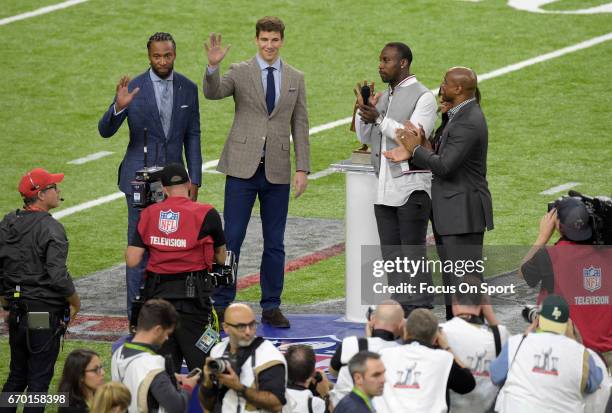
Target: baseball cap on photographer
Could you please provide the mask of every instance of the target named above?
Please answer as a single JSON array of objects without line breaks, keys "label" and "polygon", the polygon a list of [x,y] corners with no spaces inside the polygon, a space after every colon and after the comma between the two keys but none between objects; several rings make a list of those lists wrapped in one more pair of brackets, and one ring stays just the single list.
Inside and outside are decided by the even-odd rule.
[{"label": "baseball cap on photographer", "polygon": [[161,179],[162,185],[167,187],[186,183],[190,181],[188,174],[185,168],[182,164],[178,163],[173,163],[166,165],[161,173]]},{"label": "baseball cap on photographer", "polygon": [[552,332],[559,334],[565,334],[569,317],[569,307],[564,298],[558,295],[552,294],[547,296],[543,302],[539,317],[539,326],[541,330]]},{"label": "baseball cap on photographer", "polygon": [[64,177],[64,173],[52,174],[42,168],[35,168],[23,175],[19,183],[18,190],[24,198],[32,198],[39,192],[47,188],[49,185],[56,184],[62,181]]},{"label": "baseball cap on photographer", "polygon": [[556,206],[558,217],[560,221],[560,228],[563,235],[571,241],[583,241],[587,240],[592,236],[592,232],[589,215],[586,207],[582,201],[575,197],[568,197],[560,200]]}]

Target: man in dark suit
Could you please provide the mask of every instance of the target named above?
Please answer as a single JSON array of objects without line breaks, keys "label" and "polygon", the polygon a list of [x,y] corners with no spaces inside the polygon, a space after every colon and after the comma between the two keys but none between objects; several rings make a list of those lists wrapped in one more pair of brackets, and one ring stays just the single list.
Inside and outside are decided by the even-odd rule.
[{"label": "man in dark suit", "polygon": [[[276,17],[264,17],[257,22],[255,42],[258,48],[258,54],[252,59],[230,66],[230,70],[221,77],[219,66],[229,47],[221,47],[221,35],[211,34],[210,43],[206,45],[208,63],[203,81],[203,89],[205,98],[215,100],[232,96],[235,102],[234,121],[225,144],[217,169],[226,174],[224,214],[226,240],[228,250],[233,251],[238,259],[255,200],[259,197],[264,243],[264,248],[260,270],[262,321],[276,327],[289,327],[289,322],[279,309],[284,277],[284,235],[288,210],[291,177],[290,140],[292,135],[296,162],[293,182],[296,199],[305,191],[310,168],[309,153],[309,134],[304,75],[280,58],[280,50],[283,44],[285,25]],[[234,300],[237,287],[233,286],[217,288],[213,297],[218,315]]]},{"label": "man in dark suit", "polygon": [[[155,33],[146,44],[151,68],[131,81],[127,76],[122,77],[117,86],[115,99],[99,122],[98,127],[101,136],[107,138],[113,136],[127,117],[129,129],[129,141],[125,156],[119,167],[118,185],[121,191],[125,193],[128,210],[128,224],[127,239],[129,244],[136,230],[140,211],[132,207],[133,201],[131,182],[136,176],[136,171],[144,167],[143,140],[145,127],[148,131],[148,166],[163,166],[173,162],[183,163],[183,147],[191,182],[190,195],[192,199],[196,200],[202,173],[201,169],[202,161],[200,142],[200,121],[197,85],[173,69],[176,53],[176,44],[170,33]],[[127,299],[128,317],[131,313],[131,304],[139,289],[146,260],[144,260],[139,267],[126,269]]]},{"label": "man in dark suit", "polygon": [[[476,97],[477,79],[473,70],[461,67],[455,67],[448,70],[440,87],[441,98],[448,108],[447,113],[448,117],[435,148],[428,146],[423,129],[407,123],[405,129],[398,130],[397,139],[416,165],[433,171],[432,194],[433,229],[440,256],[443,261],[450,260],[481,260],[484,231],[493,229],[492,201],[486,178],[487,164],[488,132],[485,119]],[[454,284],[454,274],[444,273],[444,284]],[[447,302],[447,319],[453,318],[451,306]]]}]

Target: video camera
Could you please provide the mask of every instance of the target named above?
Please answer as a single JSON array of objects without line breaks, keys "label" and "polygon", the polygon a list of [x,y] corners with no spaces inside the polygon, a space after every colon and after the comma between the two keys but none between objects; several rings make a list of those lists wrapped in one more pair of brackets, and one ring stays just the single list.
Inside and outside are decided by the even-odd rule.
[{"label": "video camera", "polygon": [[163,192],[161,180],[161,173],[164,168],[160,166],[147,167],[148,141],[148,131],[145,127],[143,139],[144,145],[143,149],[144,153],[144,168],[137,170],[135,179],[130,182],[133,193],[133,208],[142,209],[150,205],[163,201],[165,197]]},{"label": "video camera", "polygon": [[213,264],[212,271],[208,274],[211,276],[213,287],[234,285],[237,269],[237,264],[235,254],[231,251],[227,251],[226,259],[223,265]]},{"label": "video camera", "polygon": [[585,205],[589,215],[589,224],[593,231],[593,235],[591,239],[592,244],[599,245],[612,245],[612,198],[605,196],[590,197],[582,194],[576,191],[570,190],[567,196],[563,196],[552,202],[548,203],[548,211],[557,207],[562,200],[571,197],[577,198]]}]

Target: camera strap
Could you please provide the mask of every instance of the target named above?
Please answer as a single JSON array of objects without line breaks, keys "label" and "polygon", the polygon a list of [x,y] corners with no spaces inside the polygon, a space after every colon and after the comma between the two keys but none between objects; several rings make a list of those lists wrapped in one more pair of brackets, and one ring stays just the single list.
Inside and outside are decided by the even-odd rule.
[{"label": "camera strap", "polygon": [[500,354],[502,349],[500,333],[498,325],[491,325],[490,328],[493,334],[494,339],[496,356],[500,356],[498,355]]}]

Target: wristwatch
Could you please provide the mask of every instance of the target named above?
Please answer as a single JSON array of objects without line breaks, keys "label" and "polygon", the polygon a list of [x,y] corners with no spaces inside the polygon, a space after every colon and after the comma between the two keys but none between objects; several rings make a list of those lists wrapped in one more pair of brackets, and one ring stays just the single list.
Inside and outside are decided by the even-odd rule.
[{"label": "wristwatch", "polygon": [[241,388],[237,391],[238,396],[243,398],[246,399],[246,391],[248,388],[247,386],[243,384]]}]

